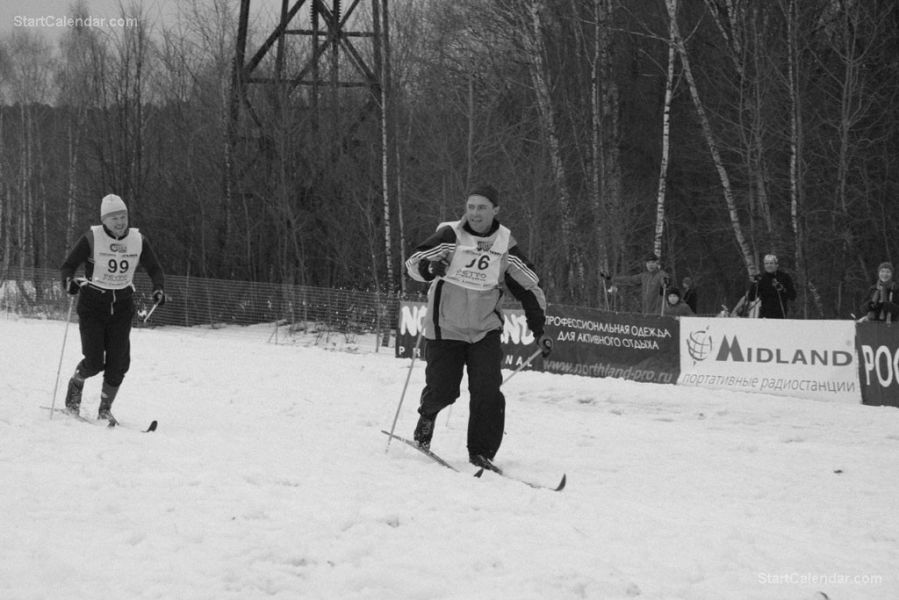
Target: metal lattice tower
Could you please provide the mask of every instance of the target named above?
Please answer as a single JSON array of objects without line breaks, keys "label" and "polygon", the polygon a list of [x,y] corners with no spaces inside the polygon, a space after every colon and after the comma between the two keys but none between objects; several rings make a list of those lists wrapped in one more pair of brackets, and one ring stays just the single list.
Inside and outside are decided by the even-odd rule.
[{"label": "metal lattice tower", "polygon": [[[232,75],[230,107],[230,131],[232,146],[240,136],[257,138],[260,152],[265,154],[273,136],[285,120],[284,113],[288,111],[300,116],[305,125],[302,134],[317,137],[314,132],[327,132],[328,139],[305,140],[330,155],[340,150],[329,141],[338,140],[345,150],[351,144],[354,131],[367,119],[375,121],[385,128],[387,119],[382,110],[384,104],[385,58],[387,43],[387,0],[368,0],[369,14],[362,14],[362,0],[282,0],[279,23],[258,48],[250,54],[248,43],[251,0],[241,0],[235,59]],[[366,91],[351,98],[344,92],[353,88]]]},{"label": "metal lattice tower", "polygon": [[[272,165],[290,165],[292,193],[301,199],[340,192],[319,189],[347,166],[340,161],[366,162],[365,176],[370,179],[371,197],[390,198],[388,169],[392,169],[389,147],[392,142],[387,83],[389,79],[388,0],[282,0],[276,28],[259,43],[250,42],[251,0],[241,0],[229,102],[227,195],[238,198],[253,194],[260,181],[277,176]],[[378,148],[378,160],[373,162],[371,148]],[[364,142],[364,152],[358,147]]]}]

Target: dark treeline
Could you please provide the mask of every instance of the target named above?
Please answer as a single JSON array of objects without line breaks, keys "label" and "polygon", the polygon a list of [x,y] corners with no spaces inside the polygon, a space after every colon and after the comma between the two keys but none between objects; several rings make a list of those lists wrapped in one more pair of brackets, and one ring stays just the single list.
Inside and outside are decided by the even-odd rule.
[{"label": "dark treeline", "polygon": [[[410,285],[401,275],[402,260],[440,221],[460,216],[465,190],[477,181],[491,181],[501,192],[501,216],[540,270],[551,301],[632,310],[635,298],[607,296],[599,273],[637,273],[647,253],[655,250],[678,281],[689,274],[698,285],[702,314],[736,302],[766,253],[774,252],[797,283],[799,298],[792,316],[814,318],[848,317],[858,306],[879,262],[898,258],[899,135],[899,9],[893,0],[844,1],[820,0],[456,0],[391,0],[387,140],[381,137],[377,113],[363,108],[381,101],[366,88],[255,87],[249,95],[256,121],[235,118],[230,101],[238,3],[221,0],[182,2],[178,19],[152,26],[137,3],[129,9],[135,25],[112,31],[74,27],[53,43],[38,29],[17,29],[0,41],[0,276],[7,278],[19,267],[56,267],[75,238],[97,220],[100,197],[117,192],[129,203],[133,225],[146,230],[169,273],[184,275],[398,292]],[[288,72],[307,62],[310,51],[298,43],[287,51]],[[272,30],[257,19],[249,36],[255,49]],[[358,41],[355,47],[368,59],[377,51],[375,43]],[[362,2],[353,19],[371,20],[372,4]],[[88,4],[76,4],[72,14],[89,14]],[[391,168],[381,170],[385,150]]]}]

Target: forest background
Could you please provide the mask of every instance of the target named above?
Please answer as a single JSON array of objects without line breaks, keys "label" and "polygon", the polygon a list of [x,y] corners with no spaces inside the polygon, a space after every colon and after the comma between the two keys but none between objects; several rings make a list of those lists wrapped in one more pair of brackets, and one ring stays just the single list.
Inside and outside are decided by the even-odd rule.
[{"label": "forest background", "polygon": [[[701,314],[735,304],[766,253],[776,253],[800,293],[791,317],[844,318],[857,312],[878,264],[896,256],[899,179],[899,10],[894,0],[400,0],[352,3],[354,20],[384,19],[389,37],[330,40],[356,50],[360,64],[381,52],[385,59],[374,87],[260,86],[251,91],[255,125],[236,118],[232,99],[239,1],[193,0],[178,3],[178,15],[153,23],[139,1],[119,7],[130,26],[109,30],[72,25],[55,38],[39,27],[17,27],[0,38],[0,279],[31,268],[56,268],[79,235],[97,221],[100,197],[119,193],[129,205],[132,225],[146,231],[167,271],[172,274],[396,293],[418,291],[402,274],[402,261],[441,221],[460,217],[467,188],[488,181],[500,190],[501,216],[538,269],[550,302],[638,311],[637,297],[609,295],[600,273],[637,274],[649,252],[656,252],[677,282],[690,275],[699,289]],[[248,31],[248,48],[259,48],[277,24],[256,18]],[[308,63],[313,48],[285,47],[286,72]],[[90,4],[79,0],[70,7],[71,17],[90,15]],[[265,57],[257,70],[275,69],[275,58]],[[366,103],[376,108],[372,118],[359,117]],[[325,50],[330,41],[324,35],[314,51]]]}]

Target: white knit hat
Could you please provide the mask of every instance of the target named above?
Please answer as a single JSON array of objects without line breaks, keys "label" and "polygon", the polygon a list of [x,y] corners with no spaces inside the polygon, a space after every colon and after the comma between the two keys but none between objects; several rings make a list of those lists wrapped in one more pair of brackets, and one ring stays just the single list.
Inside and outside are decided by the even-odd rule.
[{"label": "white knit hat", "polygon": [[120,196],[113,194],[109,194],[104,196],[101,202],[100,215],[101,220],[106,216],[111,213],[123,211],[127,211],[127,208],[124,202]]}]

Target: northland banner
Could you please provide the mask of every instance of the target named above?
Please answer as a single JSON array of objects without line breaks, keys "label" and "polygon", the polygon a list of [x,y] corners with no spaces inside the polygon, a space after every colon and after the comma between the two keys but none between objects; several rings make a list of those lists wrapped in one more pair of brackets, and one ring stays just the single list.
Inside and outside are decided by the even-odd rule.
[{"label": "northland banner", "polygon": [[856,335],[856,344],[859,362],[859,377],[861,389],[862,403],[869,405],[885,405],[899,407],[899,327],[878,322],[865,322],[857,324]]},{"label": "northland banner", "polygon": [[555,340],[552,355],[543,361],[543,370],[547,372],[597,377],[613,377],[637,381],[672,384],[676,382],[679,368],[678,351],[678,321],[670,317],[649,317],[631,314],[618,314],[594,309],[570,307],[551,307],[547,314],[546,331]]},{"label": "northland banner", "polygon": [[858,363],[854,345],[855,325],[854,321],[784,320],[683,317],[681,321],[681,371],[678,384],[859,403]]},{"label": "northland banner", "polygon": [[[525,362],[529,356],[537,350],[532,332],[527,327],[524,312],[520,309],[503,309],[504,327],[501,339],[504,353],[503,368],[515,369]],[[396,358],[411,358],[414,350],[417,358],[426,359],[425,342],[423,338],[416,350],[416,344],[423,322],[427,315],[427,306],[424,302],[405,302],[400,303],[400,310],[397,334]],[[538,356],[528,368],[538,367],[543,358]]]}]

